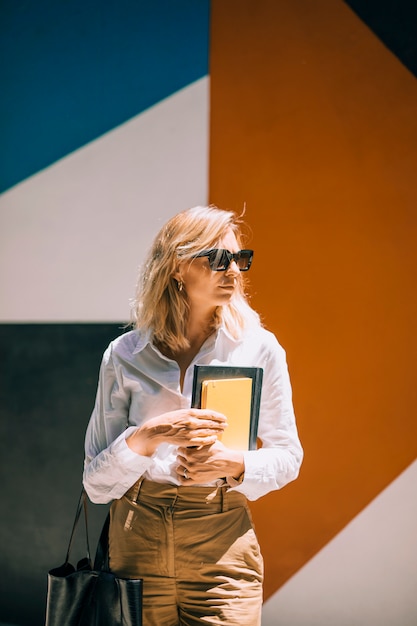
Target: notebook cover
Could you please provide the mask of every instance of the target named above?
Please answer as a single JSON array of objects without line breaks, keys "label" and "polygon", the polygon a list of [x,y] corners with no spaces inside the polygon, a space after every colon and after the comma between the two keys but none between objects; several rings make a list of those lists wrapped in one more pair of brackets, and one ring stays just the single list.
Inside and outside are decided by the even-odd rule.
[{"label": "notebook cover", "polygon": [[[210,389],[211,398],[216,397],[216,401],[222,396],[222,404],[225,408],[221,409],[219,404],[208,407],[225,414],[228,418],[229,425],[222,436],[222,440],[227,447],[238,449],[257,449],[257,434],[261,395],[263,372],[263,368],[208,365],[195,365],[194,373],[191,407],[196,408],[202,408],[202,396]],[[243,387],[240,391],[236,391],[234,379],[247,379],[251,380],[250,392],[243,390],[247,383],[243,383]],[[223,381],[216,391],[213,383],[221,380]],[[249,406],[239,404],[245,396]],[[236,436],[237,441],[233,442],[233,432]],[[202,385],[205,381],[205,392]],[[241,435],[246,431],[243,440]],[[227,391],[223,388],[230,386]]]},{"label": "notebook cover", "polygon": [[250,435],[251,402],[252,390],[252,378],[244,377],[246,378],[232,378],[212,380],[204,380],[202,383],[201,400],[201,408],[208,408],[222,413],[227,416],[228,425],[224,432],[218,437],[224,444],[227,447],[238,450],[244,450],[248,448]]}]

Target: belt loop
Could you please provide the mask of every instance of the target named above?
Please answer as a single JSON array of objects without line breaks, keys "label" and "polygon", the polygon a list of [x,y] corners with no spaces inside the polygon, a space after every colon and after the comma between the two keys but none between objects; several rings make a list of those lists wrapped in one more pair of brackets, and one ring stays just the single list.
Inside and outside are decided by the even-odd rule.
[{"label": "belt loop", "polygon": [[144,480],[144,476],[141,476],[132,488],[133,489],[132,498],[130,499],[136,503],[137,503],[141,487]]},{"label": "belt loop", "polygon": [[229,504],[227,496],[228,494],[228,490],[227,486],[222,486],[221,488],[220,486],[221,494],[221,508],[222,512],[228,511],[229,509]]}]

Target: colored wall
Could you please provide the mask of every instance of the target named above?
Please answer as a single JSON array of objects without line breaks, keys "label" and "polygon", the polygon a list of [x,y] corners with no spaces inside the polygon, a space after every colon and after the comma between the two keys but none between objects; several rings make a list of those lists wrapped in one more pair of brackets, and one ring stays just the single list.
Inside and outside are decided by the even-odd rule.
[{"label": "colored wall", "polygon": [[[84,2],[59,3],[43,1],[30,8],[26,2],[1,3],[0,38],[8,64],[0,67],[3,88],[1,129],[0,264],[0,474],[2,489],[0,532],[0,622],[21,626],[44,625],[47,570],[63,562],[81,483],[84,432],[93,406],[101,356],[109,341],[121,333],[129,317],[129,301],[134,292],[137,269],[156,231],[172,215],[185,207],[207,203],[209,95],[208,79],[209,2],[167,2]],[[91,506],[90,513],[93,546],[107,507]],[[83,536],[77,542],[72,558],[75,563],[83,553]]]},{"label": "colored wall", "polygon": [[[413,179],[416,156],[416,79],[342,1],[250,0],[158,2],[100,3],[96,0],[61,5],[43,0],[34,8],[21,1],[2,4],[0,30],[4,59],[0,81],[5,87],[0,112],[2,128],[0,218],[0,428],[0,477],[2,481],[0,620],[22,626],[43,625],[47,569],[63,561],[67,536],[79,490],[85,428],[93,402],[101,352],[127,321],[137,268],[157,228],[176,211],[210,200],[226,208],[246,211],[256,255],[251,277],[252,302],[287,350],[300,433],[306,454],[300,478],[282,491],[251,504],[266,563],[264,626],[409,625],[416,623],[417,541],[415,386],[414,380],[416,296],[416,191]],[[93,540],[107,507],[92,507]]]},{"label": "colored wall", "polygon": [[246,204],[246,216],[252,228],[256,258],[251,276],[254,305],[287,349],[299,426],[306,453],[300,479],[281,493],[272,494],[254,504],[255,520],[266,549],[266,597],[270,596],[351,521],[366,505],[417,457],[415,361],[417,342],[414,330],[417,311],[416,280],[416,241],[417,81],[341,1],[264,2],[236,1],[225,3],[215,0],[212,5],[211,74],[210,201],[239,210]]}]

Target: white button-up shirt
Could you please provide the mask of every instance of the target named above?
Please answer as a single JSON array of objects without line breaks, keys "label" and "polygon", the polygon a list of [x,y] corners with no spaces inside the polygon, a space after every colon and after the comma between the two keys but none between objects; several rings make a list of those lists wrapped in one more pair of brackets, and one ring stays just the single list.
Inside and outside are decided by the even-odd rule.
[{"label": "white button-up shirt", "polygon": [[273,334],[259,326],[249,330],[237,341],[222,327],[206,341],[186,371],[182,391],[180,387],[180,372],[178,364],[165,356],[151,343],[149,335],[137,330],[125,333],[112,342],[104,354],[101,367],[96,402],[86,433],[84,483],[87,493],[93,502],[106,503],[119,498],[143,475],[153,481],[179,484],[175,469],[177,465],[177,445],[162,443],[151,457],[139,455],[127,447],[126,438],[146,420],[166,412],[191,406],[194,364],[260,367],[264,370],[258,429],[258,436],[263,446],[256,450],[244,451],[245,478],[238,484],[230,478],[229,485],[252,501],[273,490],[281,488],[297,477],[303,454],[297,432],[292,401],[292,395],[285,353]]}]

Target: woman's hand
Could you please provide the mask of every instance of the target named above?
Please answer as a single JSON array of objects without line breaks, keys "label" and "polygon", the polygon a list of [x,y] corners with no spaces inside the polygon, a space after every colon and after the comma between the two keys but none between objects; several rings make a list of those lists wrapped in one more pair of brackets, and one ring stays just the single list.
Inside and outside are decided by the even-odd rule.
[{"label": "woman's hand", "polygon": [[147,421],[126,439],[126,443],[134,452],[146,456],[151,456],[159,445],[164,442],[170,443],[181,447],[194,446],[198,447],[211,445],[217,440],[217,436],[222,433],[226,425],[226,418],[223,414],[206,409],[181,409],[162,414]]},{"label": "woman's hand", "polygon": [[[205,445],[198,448],[180,447],[177,456],[178,464],[177,471],[179,479],[182,484],[203,484],[211,482],[217,479],[229,476],[237,478],[245,471],[243,452],[229,449],[224,446],[221,442],[216,440],[214,444]],[[184,469],[185,471],[186,479],[184,475]]]}]

